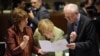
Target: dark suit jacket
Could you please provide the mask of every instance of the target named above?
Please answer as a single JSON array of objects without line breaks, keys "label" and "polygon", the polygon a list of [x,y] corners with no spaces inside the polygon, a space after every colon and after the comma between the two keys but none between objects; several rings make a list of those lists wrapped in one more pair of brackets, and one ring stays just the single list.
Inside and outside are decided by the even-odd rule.
[{"label": "dark suit jacket", "polygon": [[100,13],[96,13],[98,14],[95,14],[96,20],[94,20],[94,23],[96,28],[96,32],[99,33],[100,36]]},{"label": "dark suit jacket", "polygon": [[[7,34],[6,42],[7,44],[7,48],[5,54],[5,56],[32,56],[32,52],[37,53],[38,53],[39,48],[36,47],[34,41],[33,43],[34,40],[32,36],[33,35],[32,32],[31,28],[27,26],[27,28],[26,26],[23,33],[19,32],[18,31],[17,27],[15,27],[14,25],[8,29]],[[24,39],[23,38],[23,35],[28,35],[29,37],[29,41],[27,46],[29,46],[27,49],[27,53],[24,53],[24,49],[23,51],[19,45],[20,45],[20,44],[18,40],[20,38]],[[23,40],[22,39],[22,41],[23,41]],[[26,48],[26,47],[25,46],[25,48]]]},{"label": "dark suit jacket", "polygon": [[87,13],[82,9],[84,8],[80,8],[79,11],[80,13],[86,16],[89,16],[88,13]]},{"label": "dark suit jacket", "polygon": [[32,30],[34,31],[36,28],[39,20],[40,21],[42,19],[48,18],[49,20],[50,16],[50,15],[47,9],[43,6],[40,7],[40,8],[36,10],[32,10],[35,17],[35,18],[31,20],[29,18],[29,22],[28,25],[32,24]]},{"label": "dark suit jacket", "polygon": [[[75,50],[69,50],[70,56],[98,56],[99,54],[98,48],[96,40],[96,36],[94,24],[92,22],[89,18],[83,15],[82,16],[81,14],[80,19],[77,31],[77,37],[75,41],[76,45],[76,46]],[[69,35],[72,31],[72,24],[68,24],[67,28],[68,26],[67,30],[68,28],[68,35],[67,39],[69,42],[70,38],[69,40]]]}]

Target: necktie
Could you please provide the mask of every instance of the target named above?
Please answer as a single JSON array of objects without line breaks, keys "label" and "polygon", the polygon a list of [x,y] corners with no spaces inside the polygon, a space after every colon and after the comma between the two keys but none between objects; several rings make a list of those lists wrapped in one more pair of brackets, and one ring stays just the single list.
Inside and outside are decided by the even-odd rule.
[{"label": "necktie", "polygon": [[74,31],[77,32],[77,30],[78,24],[76,23],[72,26],[74,27]]}]

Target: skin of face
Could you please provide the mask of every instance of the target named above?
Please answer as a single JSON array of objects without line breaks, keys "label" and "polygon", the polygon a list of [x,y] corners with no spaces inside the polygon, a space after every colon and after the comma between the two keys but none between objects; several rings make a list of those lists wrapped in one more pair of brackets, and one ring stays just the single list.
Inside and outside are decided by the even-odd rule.
[{"label": "skin of face", "polygon": [[51,39],[55,36],[54,35],[53,31],[46,31],[42,33],[47,39]]},{"label": "skin of face", "polygon": [[88,5],[89,6],[93,5],[92,4],[92,0],[89,0]]},{"label": "skin of face", "polygon": [[65,19],[69,22],[67,23],[72,23],[76,22],[78,14],[78,12],[72,12],[69,10],[64,12],[65,16]]},{"label": "skin of face", "polygon": [[88,2],[89,3],[85,4],[86,9],[87,8],[91,6],[93,1],[92,0],[88,0]]},{"label": "skin of face", "polygon": [[31,4],[33,8],[37,9],[40,8],[40,7],[42,3],[41,1],[37,0],[31,0]]},{"label": "skin of face", "polygon": [[26,5],[25,6],[25,1],[23,1],[19,4],[18,5],[19,7],[23,9],[24,9]]},{"label": "skin of face", "polygon": [[98,13],[100,13],[100,5],[97,5],[96,8]]},{"label": "skin of face", "polygon": [[19,25],[24,28],[26,25],[27,27],[28,19],[28,18],[25,19],[20,21]]}]

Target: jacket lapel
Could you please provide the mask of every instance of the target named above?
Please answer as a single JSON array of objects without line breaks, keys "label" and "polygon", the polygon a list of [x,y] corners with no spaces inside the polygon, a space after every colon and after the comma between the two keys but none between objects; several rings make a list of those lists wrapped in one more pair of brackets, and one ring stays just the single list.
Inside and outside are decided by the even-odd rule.
[{"label": "jacket lapel", "polygon": [[81,14],[79,24],[77,30],[77,35],[81,35],[79,33],[81,32],[83,24],[84,24],[84,20],[83,19]]}]

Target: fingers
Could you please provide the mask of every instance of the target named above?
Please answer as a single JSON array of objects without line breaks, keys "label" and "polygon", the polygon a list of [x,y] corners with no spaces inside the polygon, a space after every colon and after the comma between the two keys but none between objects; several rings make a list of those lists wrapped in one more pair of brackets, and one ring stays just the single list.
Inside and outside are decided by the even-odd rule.
[{"label": "fingers", "polygon": [[41,49],[37,52],[40,53],[42,55],[46,54],[48,52],[46,52]]},{"label": "fingers", "polygon": [[68,48],[74,50],[76,46],[76,44],[75,43],[71,43],[67,45]]},{"label": "fingers", "polygon": [[70,41],[75,41],[75,40],[77,36],[76,32],[72,31],[74,32],[71,32],[70,37]]},{"label": "fingers", "polygon": [[31,10],[29,14],[28,12],[29,18],[33,19],[34,17],[34,15],[32,11]]},{"label": "fingers", "polygon": [[23,41],[20,45],[21,49],[24,49],[27,45],[29,38],[29,36],[25,35],[23,37]]},{"label": "fingers", "polygon": [[29,36],[25,35],[24,34],[23,39],[24,41],[28,41],[29,40]]},{"label": "fingers", "polygon": [[71,32],[70,36],[73,37],[77,36],[76,32]]}]

